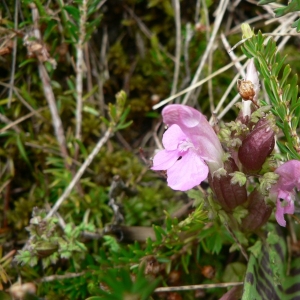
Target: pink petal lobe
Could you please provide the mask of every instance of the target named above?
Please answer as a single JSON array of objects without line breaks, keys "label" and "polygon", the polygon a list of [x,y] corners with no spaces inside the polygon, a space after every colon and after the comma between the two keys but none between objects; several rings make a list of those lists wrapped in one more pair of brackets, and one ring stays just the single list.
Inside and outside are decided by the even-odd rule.
[{"label": "pink petal lobe", "polygon": [[168,184],[171,188],[175,190],[186,191],[198,185],[207,178],[208,174],[208,167],[200,157],[194,152],[190,150],[190,151],[179,160],[170,168],[167,170],[168,180]]},{"label": "pink petal lobe", "polygon": [[161,150],[154,156],[153,161],[153,165],[151,169],[154,170],[166,170],[173,166],[178,159],[179,155],[177,151],[173,151]]},{"label": "pink petal lobe", "polygon": [[167,129],[163,136],[162,142],[165,149],[170,150],[175,150],[178,148],[178,144],[182,141],[187,139],[186,135],[184,134],[178,125],[174,124]]},{"label": "pink petal lobe", "polygon": [[284,218],[284,209],[281,205],[281,202],[279,201],[277,201],[276,210],[275,216],[277,221],[279,225],[284,227],[286,226],[286,222]]},{"label": "pink petal lobe", "polygon": [[292,194],[286,191],[280,190],[278,192],[276,207],[276,211],[275,215],[276,219],[279,224],[280,225],[284,227],[286,226],[286,222],[284,218],[284,214],[294,214],[295,209],[294,204],[294,202],[292,198]]},{"label": "pink petal lobe", "polygon": [[197,126],[202,118],[204,118],[204,116],[202,116],[200,112],[193,108],[188,106],[177,104],[172,104],[174,105],[169,105],[164,108],[162,112],[163,120],[167,125],[178,124],[181,128],[182,126],[190,128]]}]

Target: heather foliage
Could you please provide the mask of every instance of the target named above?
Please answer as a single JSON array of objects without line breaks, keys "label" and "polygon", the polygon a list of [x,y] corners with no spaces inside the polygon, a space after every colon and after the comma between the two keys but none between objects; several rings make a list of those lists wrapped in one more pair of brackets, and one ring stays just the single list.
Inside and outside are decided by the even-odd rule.
[{"label": "heather foliage", "polygon": [[0,8],[0,282],[0,299],[154,299],[299,299],[299,196],[300,160],[298,76],[300,70],[297,32],[300,28],[298,16],[299,1],[294,0],[285,5],[271,1],[260,1],[259,6],[250,1],[108,0],[51,1],[39,0],[2,0]]}]

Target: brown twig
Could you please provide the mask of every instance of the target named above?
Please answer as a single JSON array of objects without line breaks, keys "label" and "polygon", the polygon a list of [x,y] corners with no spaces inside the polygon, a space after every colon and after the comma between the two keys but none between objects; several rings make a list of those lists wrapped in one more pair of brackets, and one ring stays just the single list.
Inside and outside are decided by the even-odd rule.
[{"label": "brown twig", "polygon": [[[52,121],[58,143],[67,168],[70,168],[67,158],[68,154],[63,126],[62,127],[62,122],[57,109],[55,98],[50,82],[50,78],[48,74],[46,69],[41,61],[39,61],[38,66],[39,74],[41,79],[45,97],[48,103],[52,117]],[[41,39],[41,34],[38,25],[38,11],[34,3],[31,3],[30,6],[32,11],[32,15],[34,26],[34,35],[39,42]]]},{"label": "brown twig", "polygon": [[[9,124],[3,128],[5,128],[9,126],[9,127],[13,127],[16,132],[19,133],[21,132],[20,128],[15,124],[14,123],[14,122],[9,119],[4,115],[3,116],[0,112],[0,121],[4,123]],[[1,133],[3,129],[2,127],[1,131]]]},{"label": "brown twig", "polygon": [[[75,138],[81,142],[82,113],[82,109],[83,101],[82,97],[83,89],[83,63],[84,65],[83,50],[86,30],[87,12],[87,0],[83,0],[81,4],[80,10],[81,14],[80,15],[79,34],[78,41],[76,45],[76,121]],[[75,148],[75,160],[78,157],[79,147],[78,143],[76,143]]]},{"label": "brown twig", "polygon": [[73,278],[79,277],[85,274],[87,272],[81,272],[77,273],[69,273],[62,275],[53,275],[41,278],[42,279],[40,279],[36,281],[43,282],[50,282],[56,280],[61,280]]},{"label": "brown twig", "polygon": [[171,95],[173,95],[176,93],[177,89],[179,74],[180,68],[181,48],[181,42],[182,38],[181,35],[181,28],[180,9],[180,4],[179,0],[172,0],[173,7],[174,11],[175,24],[176,32],[176,43],[175,56],[175,60],[174,73],[172,86]]},{"label": "brown twig", "polygon": [[222,288],[224,288],[236,286],[242,286],[243,284],[243,282],[230,282],[232,283],[227,283],[209,284],[189,285],[185,286],[167,287],[163,287],[157,288],[153,291],[156,293],[162,292],[179,291],[186,291],[202,289]]},{"label": "brown twig", "polygon": [[[15,35],[13,42],[12,64],[11,68],[11,72],[10,85],[8,99],[8,108],[10,108],[11,104],[12,97],[13,91],[14,82],[15,74],[16,59],[17,53],[17,38]],[[17,30],[18,28],[18,13],[19,9],[18,8],[19,0],[15,0],[15,6],[14,25],[14,29]]]}]

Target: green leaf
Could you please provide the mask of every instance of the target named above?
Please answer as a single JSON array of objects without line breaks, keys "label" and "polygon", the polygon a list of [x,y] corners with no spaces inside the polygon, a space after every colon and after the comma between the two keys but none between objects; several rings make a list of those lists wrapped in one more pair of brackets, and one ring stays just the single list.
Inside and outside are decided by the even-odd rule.
[{"label": "green leaf", "polygon": [[291,71],[291,69],[289,65],[286,65],[283,72],[283,75],[280,81],[280,86],[282,89]]},{"label": "green leaf", "polygon": [[134,121],[129,121],[126,123],[117,125],[116,130],[121,130],[126,128],[130,126],[133,122]]},{"label": "green leaf", "polygon": [[258,258],[261,252],[262,247],[262,243],[259,239],[254,245],[248,248],[248,252],[249,251],[256,257],[254,258]]},{"label": "green leaf", "polygon": [[21,68],[27,65],[28,64],[33,63],[31,62],[36,62],[36,59],[32,58],[28,59],[26,59],[26,60],[19,64],[19,68]]},{"label": "green leaf", "polygon": [[26,151],[22,142],[21,139],[20,135],[16,135],[16,142],[21,156],[27,164],[31,167],[31,164],[28,158]]},{"label": "green leaf", "polygon": [[298,0],[293,0],[289,2],[287,6],[285,6],[278,8],[274,9],[274,11],[276,15],[276,17],[280,17],[288,13],[296,11],[300,11],[300,1]]},{"label": "green leaf", "polygon": [[263,5],[271,3],[276,2],[276,0],[262,0],[258,2],[258,5]]},{"label": "green leaf", "polygon": [[67,5],[62,8],[70,14],[68,15],[71,15],[77,23],[78,21],[79,23],[80,17],[80,12],[78,8],[73,6]]},{"label": "green leaf", "polygon": [[247,269],[246,265],[240,262],[229,263],[225,268],[224,273],[222,277],[222,281],[225,282],[239,282],[243,280]]},{"label": "green leaf", "polygon": [[298,19],[298,20],[294,22],[291,26],[292,28],[296,28],[297,32],[300,32],[300,19]]}]

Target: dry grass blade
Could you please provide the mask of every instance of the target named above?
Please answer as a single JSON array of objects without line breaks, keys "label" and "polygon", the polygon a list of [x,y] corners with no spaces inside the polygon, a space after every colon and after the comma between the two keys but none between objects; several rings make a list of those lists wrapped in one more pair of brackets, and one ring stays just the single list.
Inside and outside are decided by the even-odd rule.
[{"label": "dry grass blade", "polygon": [[[153,108],[154,110],[159,108],[168,103],[174,99],[200,86],[205,83],[209,80],[215,77],[229,69],[236,64],[234,63],[236,62],[232,62],[216,71],[209,76],[192,85],[185,89],[172,96],[165,99],[159,103],[153,106]],[[238,59],[238,61],[241,61],[245,59],[246,58],[245,54]]]},{"label": "dry grass blade", "polygon": [[174,10],[175,14],[175,19],[176,35],[176,39],[175,62],[174,71],[173,82],[172,86],[171,95],[175,94],[175,93],[177,89],[179,74],[180,69],[181,49],[181,39],[182,41],[181,32],[181,27],[180,8],[180,4],[179,0],[172,0]]},{"label": "dry grass blade", "polygon": [[[229,1],[230,0],[223,0],[225,1],[220,1],[219,7],[217,8],[216,13],[217,16],[215,22],[213,31],[210,39],[205,51],[203,55],[199,66],[197,70],[191,83],[191,87],[192,86],[198,81],[202,71],[205,63],[209,55],[209,54],[212,50],[215,40],[218,31],[220,26],[223,19],[224,14],[227,8]],[[182,104],[186,104],[192,95],[193,88],[191,90],[187,92],[182,102]]]}]

